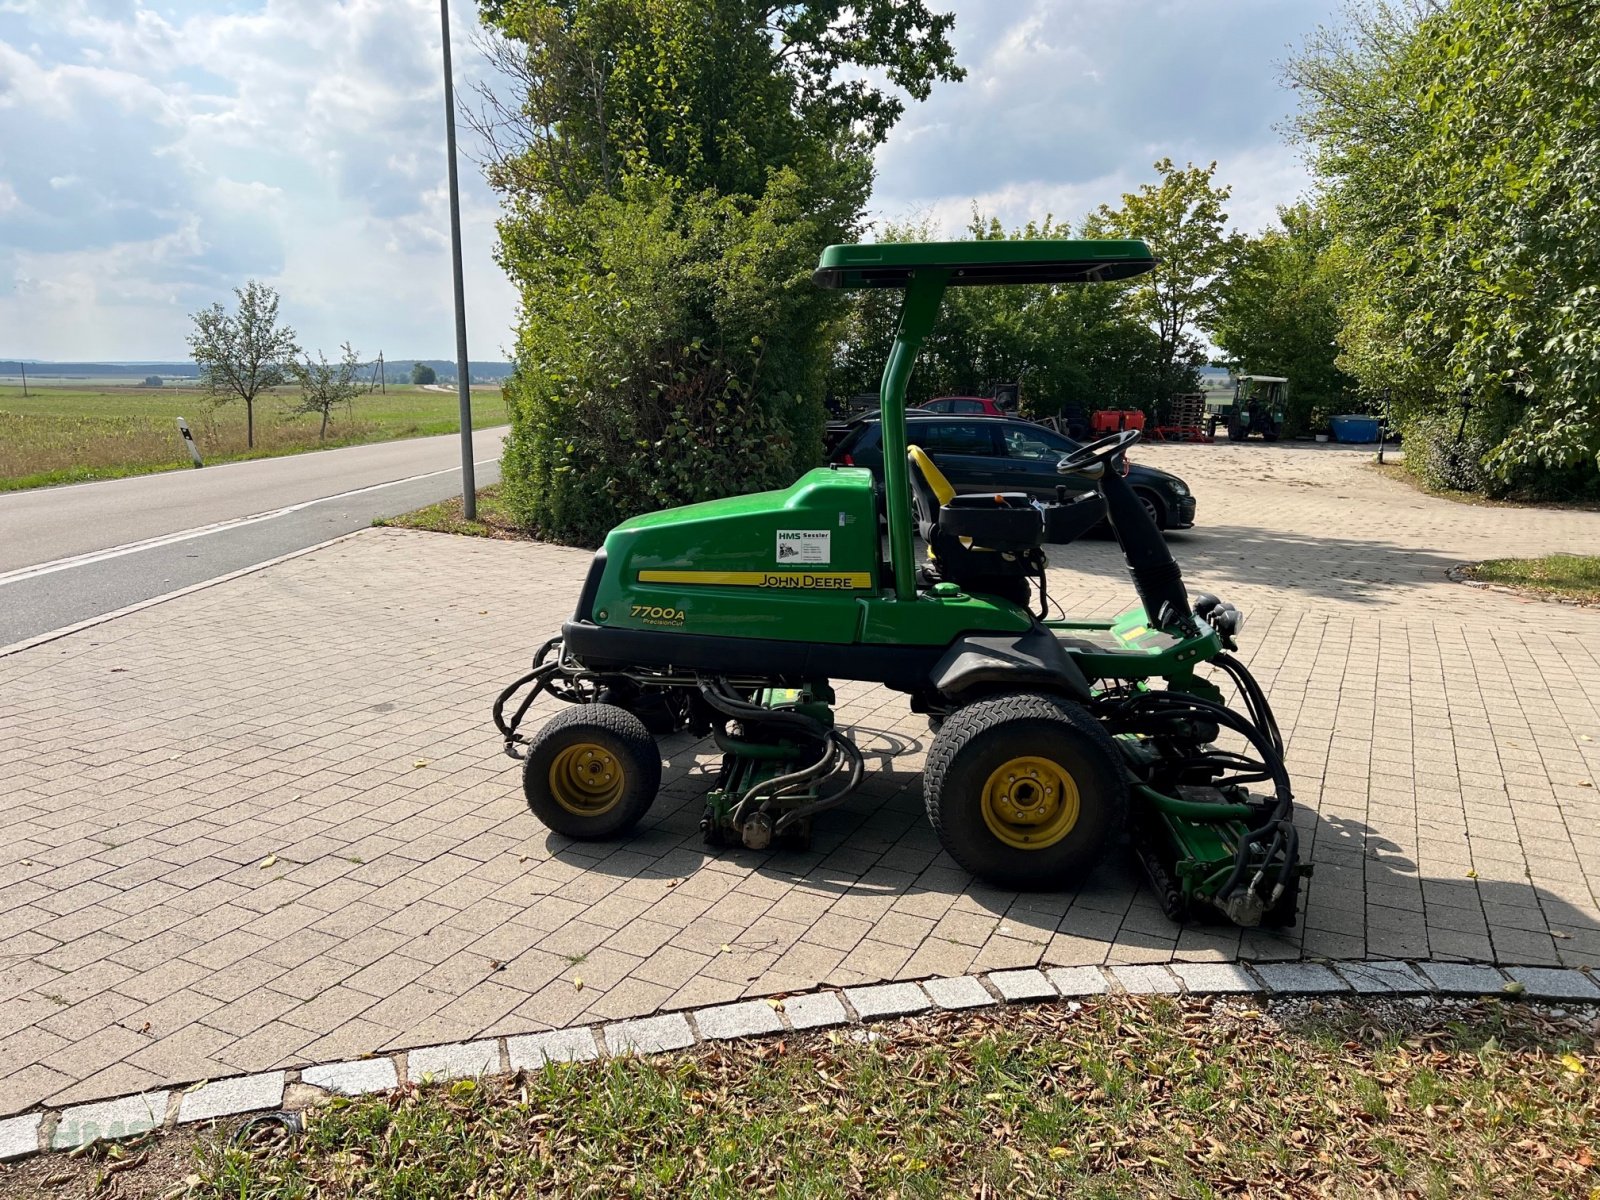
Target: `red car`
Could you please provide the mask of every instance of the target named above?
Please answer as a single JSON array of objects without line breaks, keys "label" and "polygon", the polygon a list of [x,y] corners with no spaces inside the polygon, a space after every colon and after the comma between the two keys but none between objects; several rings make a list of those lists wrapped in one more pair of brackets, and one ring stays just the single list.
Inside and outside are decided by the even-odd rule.
[{"label": "red car", "polygon": [[1012,415],[995,400],[990,398],[959,396],[937,398],[919,406],[921,411],[949,414],[1005,416]]}]

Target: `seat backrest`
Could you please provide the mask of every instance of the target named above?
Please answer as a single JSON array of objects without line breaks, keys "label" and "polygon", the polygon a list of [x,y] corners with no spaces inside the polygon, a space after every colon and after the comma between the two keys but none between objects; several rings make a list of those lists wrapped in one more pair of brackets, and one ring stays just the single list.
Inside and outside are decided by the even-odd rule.
[{"label": "seat backrest", "polygon": [[955,490],[931,458],[921,447],[912,446],[908,448],[908,473],[915,507],[919,534],[926,541],[931,541],[938,522],[940,508],[955,496]]}]

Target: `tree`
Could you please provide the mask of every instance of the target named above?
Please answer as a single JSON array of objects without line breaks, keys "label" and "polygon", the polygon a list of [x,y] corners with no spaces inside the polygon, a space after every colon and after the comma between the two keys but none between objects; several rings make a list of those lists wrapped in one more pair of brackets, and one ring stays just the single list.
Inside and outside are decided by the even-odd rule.
[{"label": "tree", "polygon": [[924,97],[936,80],[960,78],[947,37],[952,20],[913,0],[774,4],[747,0],[505,0],[482,9],[499,34],[491,53],[515,84],[516,104],[497,104],[491,92],[475,120],[489,144],[488,177],[504,196],[499,258],[522,295],[515,373],[506,390],[512,425],[503,460],[503,495],[521,523],[557,540],[593,544],[620,516],[789,482],[820,454],[827,355],[845,300],[811,285],[810,274],[824,245],[854,240],[871,182],[871,152],[903,110],[901,94]]},{"label": "tree", "polygon": [[275,290],[252,279],[234,293],[238,302],[237,313],[229,314],[219,302],[192,315],[195,331],[187,338],[203,386],[218,405],[241,399],[247,410],[247,446],[253,448],[253,413],[256,396],[284,383],[299,353],[293,328],[278,325],[279,296]]},{"label": "tree", "polygon": [[426,386],[434,386],[437,382],[437,374],[434,368],[420,361],[413,364],[410,374],[410,381],[413,385]]},{"label": "tree", "polygon": [[1219,288],[1210,332],[1213,340],[1240,371],[1255,374],[1282,375],[1290,380],[1288,419],[1292,432],[1302,432],[1309,422],[1322,423],[1314,414],[1334,410],[1357,383],[1338,364],[1344,274],[1331,223],[1322,209],[1303,203],[1278,209],[1279,225],[1241,243]]},{"label": "tree", "polygon": [[[1402,7],[1380,2],[1353,11],[1345,25],[1318,33],[1287,69],[1305,99],[1295,130],[1308,145],[1350,270],[1343,311],[1342,362],[1369,390],[1393,386],[1401,418],[1485,447],[1481,459],[1504,487],[1600,490],[1600,261],[1600,141],[1593,132],[1600,105],[1600,5],[1594,0],[1455,0]],[[1466,398],[1467,420],[1452,419]]]},{"label": "tree", "polygon": [[146,376],[141,386],[152,388],[159,388],[165,385],[161,376],[157,375]]},{"label": "tree", "polygon": [[297,414],[321,416],[319,440],[325,440],[333,409],[340,405],[349,407],[360,390],[357,377],[362,365],[347,341],[341,346],[342,354],[338,362],[330,363],[319,349],[315,363],[309,354],[293,361],[289,369],[301,389],[301,399],[290,411]]},{"label": "tree", "polygon": [[1212,183],[1217,164],[1177,169],[1169,157],[1154,163],[1160,182],[1142,185],[1137,192],[1123,194],[1120,209],[1103,205],[1085,222],[1088,236],[1134,238],[1146,241],[1160,261],[1156,269],[1137,278],[1131,289],[1134,308],[1158,333],[1157,367],[1162,394],[1195,389],[1194,369],[1204,362],[1201,345],[1194,332],[1209,327],[1215,311],[1218,277],[1225,271],[1240,239],[1226,233],[1227,214],[1224,207],[1232,189]]}]

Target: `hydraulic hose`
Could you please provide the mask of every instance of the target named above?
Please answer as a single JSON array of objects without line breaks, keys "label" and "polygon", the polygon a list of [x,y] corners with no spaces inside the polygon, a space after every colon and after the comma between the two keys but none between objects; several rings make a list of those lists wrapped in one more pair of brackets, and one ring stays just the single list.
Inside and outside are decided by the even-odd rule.
[{"label": "hydraulic hose", "polygon": [[[1238,682],[1254,719],[1246,718],[1225,706],[1191,694],[1168,691],[1148,692],[1108,699],[1099,704],[1108,725],[1129,732],[1138,732],[1140,715],[1156,716],[1164,709],[1173,714],[1200,714],[1243,735],[1261,757],[1260,768],[1274,784],[1276,804],[1264,823],[1246,833],[1239,841],[1232,870],[1214,895],[1219,900],[1229,896],[1251,865],[1259,865],[1257,881],[1281,852],[1282,856],[1274,881],[1278,888],[1286,885],[1295,866],[1299,837],[1292,820],[1292,789],[1281,753],[1282,738],[1264,694],[1244,665],[1230,658],[1223,669]],[[1259,861],[1251,853],[1270,839],[1270,844]],[[1162,796],[1162,807],[1186,803]],[[1198,819],[1218,819],[1196,815]]]}]

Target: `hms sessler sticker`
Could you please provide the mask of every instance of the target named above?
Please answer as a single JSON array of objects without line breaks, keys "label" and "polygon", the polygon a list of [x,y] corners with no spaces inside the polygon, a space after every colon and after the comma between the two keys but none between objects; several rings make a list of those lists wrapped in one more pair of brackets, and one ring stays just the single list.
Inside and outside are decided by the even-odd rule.
[{"label": "hms sessler sticker", "polygon": [[779,564],[829,564],[831,560],[831,530],[778,530],[776,536],[776,559]]}]

